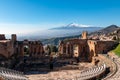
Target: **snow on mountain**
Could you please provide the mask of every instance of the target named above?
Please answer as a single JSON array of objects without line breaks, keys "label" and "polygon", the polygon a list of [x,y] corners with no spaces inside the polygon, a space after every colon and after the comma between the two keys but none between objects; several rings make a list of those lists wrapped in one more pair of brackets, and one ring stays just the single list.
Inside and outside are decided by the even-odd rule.
[{"label": "snow on mountain", "polygon": [[27,35],[26,36],[27,39],[33,39],[31,40],[42,39],[46,39],[50,38],[59,37],[72,36],[80,34],[84,31],[88,31],[88,33],[96,31],[101,29],[103,27],[93,27],[89,25],[85,25],[81,24],[80,24],[73,23],[69,24],[65,26],[58,27],[46,30],[38,31],[30,33]]},{"label": "snow on mountain", "polygon": [[74,23],[70,23],[70,24],[63,26],[50,29],[50,30],[54,30],[67,29],[81,29],[94,28],[99,28],[101,27],[96,27],[91,25],[87,25]]},{"label": "snow on mountain", "polygon": [[71,23],[66,26],[71,27],[91,27],[93,25],[87,25],[74,23]]}]

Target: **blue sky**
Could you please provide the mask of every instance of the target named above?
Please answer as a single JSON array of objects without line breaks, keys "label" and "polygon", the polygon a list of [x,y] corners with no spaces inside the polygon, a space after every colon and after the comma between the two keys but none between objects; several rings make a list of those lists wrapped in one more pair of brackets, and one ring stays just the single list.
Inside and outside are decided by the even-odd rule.
[{"label": "blue sky", "polygon": [[4,34],[11,33],[25,33],[29,32],[38,31],[42,29],[46,29],[54,27],[58,27],[61,26],[66,25],[73,22],[75,23],[87,25],[91,25],[105,27],[112,24],[116,24],[116,25],[120,26],[120,0],[0,0],[0,33],[6,33]]}]

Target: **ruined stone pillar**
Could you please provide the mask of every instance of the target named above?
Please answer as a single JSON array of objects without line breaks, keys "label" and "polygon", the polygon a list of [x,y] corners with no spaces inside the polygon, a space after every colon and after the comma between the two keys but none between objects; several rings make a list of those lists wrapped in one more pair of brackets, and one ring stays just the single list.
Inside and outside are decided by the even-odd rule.
[{"label": "ruined stone pillar", "polygon": [[68,53],[70,56],[70,45],[68,45]]},{"label": "ruined stone pillar", "polygon": [[73,50],[73,45],[71,43],[71,56],[72,58],[74,53]]},{"label": "ruined stone pillar", "polygon": [[78,57],[80,57],[80,56],[81,52],[80,54],[81,47],[82,46],[78,45]]},{"label": "ruined stone pillar", "polygon": [[22,58],[24,55],[24,48],[25,47],[21,46],[21,52],[20,50],[21,53]]},{"label": "ruined stone pillar", "polygon": [[31,56],[33,56],[33,49],[32,44],[30,48],[31,52]]},{"label": "ruined stone pillar", "polygon": [[39,44],[39,52],[41,55],[41,46]]},{"label": "ruined stone pillar", "polygon": [[35,52],[34,50],[34,46],[32,46],[32,51],[33,51],[32,55],[34,56]]},{"label": "ruined stone pillar", "polygon": [[16,34],[12,34],[11,37],[12,42],[13,42],[17,41],[17,37]]},{"label": "ruined stone pillar", "polygon": [[29,54],[31,54],[31,45],[29,45]]},{"label": "ruined stone pillar", "polygon": [[39,51],[41,57],[41,47],[39,45]]},{"label": "ruined stone pillar", "polygon": [[35,45],[35,55],[37,58],[37,45]]},{"label": "ruined stone pillar", "polygon": [[64,54],[64,47],[63,49],[64,45],[62,43],[60,46],[59,44],[59,49],[57,50],[61,53],[59,54]]},{"label": "ruined stone pillar", "polygon": [[68,54],[68,45],[66,43],[66,54]]},{"label": "ruined stone pillar", "polygon": [[41,52],[43,55],[44,50],[43,46],[41,46],[42,50]]},{"label": "ruined stone pillar", "polygon": [[85,32],[82,32],[82,39],[87,39],[87,33],[88,35],[87,31],[83,31]]},{"label": "ruined stone pillar", "polygon": [[36,54],[38,54],[38,48],[39,48],[37,44],[36,46]]},{"label": "ruined stone pillar", "polygon": [[70,57],[72,57],[72,52],[73,54],[72,50],[72,47],[70,43]]},{"label": "ruined stone pillar", "polygon": [[38,48],[39,58],[41,55],[40,44]]}]

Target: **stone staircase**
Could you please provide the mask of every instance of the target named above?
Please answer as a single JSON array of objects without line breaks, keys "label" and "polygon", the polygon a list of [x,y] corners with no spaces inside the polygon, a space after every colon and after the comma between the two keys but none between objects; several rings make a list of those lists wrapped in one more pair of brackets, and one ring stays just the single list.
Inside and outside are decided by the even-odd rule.
[{"label": "stone staircase", "polygon": [[25,76],[24,75],[22,72],[17,71],[5,68],[0,67],[0,78],[3,80],[27,80],[29,79]]},{"label": "stone staircase", "polygon": [[114,60],[117,66],[117,70],[116,73],[108,80],[120,80],[120,58],[118,58]]}]

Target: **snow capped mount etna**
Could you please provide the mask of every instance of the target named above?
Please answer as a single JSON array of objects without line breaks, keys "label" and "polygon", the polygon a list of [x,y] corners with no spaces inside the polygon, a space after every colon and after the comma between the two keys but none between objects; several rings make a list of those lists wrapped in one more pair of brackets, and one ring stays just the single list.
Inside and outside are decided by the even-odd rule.
[{"label": "snow capped mount etna", "polygon": [[65,26],[58,27],[54,28],[51,29],[54,30],[58,30],[62,29],[60,30],[67,29],[85,29],[86,30],[92,28],[96,30],[97,28],[97,30],[101,29],[101,27],[97,27],[90,25],[86,25],[74,23],[71,23]]},{"label": "snow capped mount etna", "polygon": [[71,23],[66,26],[71,27],[90,27],[92,25],[86,25],[74,23]]}]

